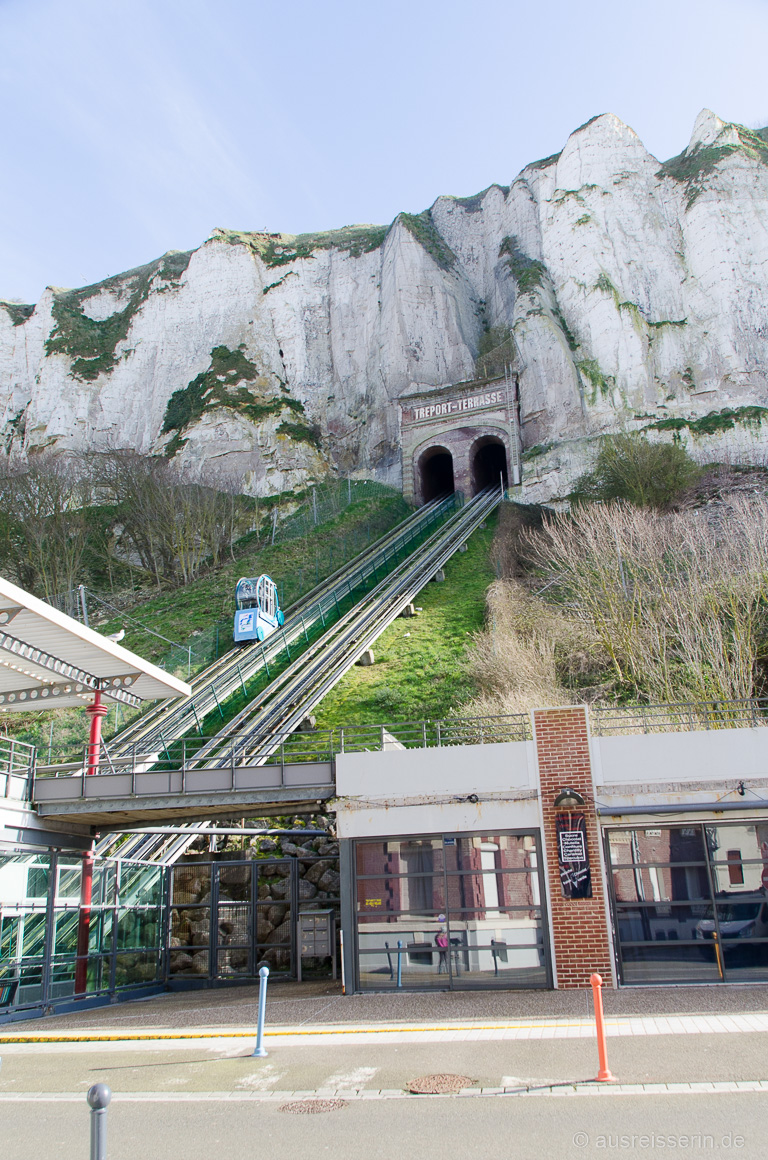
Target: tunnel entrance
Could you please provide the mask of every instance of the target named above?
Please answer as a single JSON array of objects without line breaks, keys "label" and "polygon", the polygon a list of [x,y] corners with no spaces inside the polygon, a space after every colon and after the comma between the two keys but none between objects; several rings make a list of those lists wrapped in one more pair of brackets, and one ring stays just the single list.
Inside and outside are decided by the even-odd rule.
[{"label": "tunnel entrance", "polygon": [[499,487],[502,479],[505,489],[508,485],[507,458],[506,449],[501,440],[493,436],[488,436],[478,441],[473,449],[472,456],[472,473],[473,495],[488,487]]},{"label": "tunnel entrance", "polygon": [[419,463],[419,469],[422,500],[426,503],[441,495],[453,493],[455,489],[452,454],[444,447],[436,446],[429,449],[422,454]]}]

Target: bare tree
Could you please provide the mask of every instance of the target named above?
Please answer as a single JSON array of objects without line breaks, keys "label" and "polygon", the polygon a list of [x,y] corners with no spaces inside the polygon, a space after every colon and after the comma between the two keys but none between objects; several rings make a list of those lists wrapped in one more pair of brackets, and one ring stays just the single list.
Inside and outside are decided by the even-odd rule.
[{"label": "bare tree", "polygon": [[0,557],[4,571],[23,587],[48,599],[71,588],[80,577],[88,539],[88,508],[93,499],[89,476],[82,463],[73,458],[42,453],[22,465],[8,465],[0,479]]},{"label": "bare tree", "polygon": [[532,557],[562,607],[596,637],[609,660],[618,687],[633,695],[663,701],[679,699],[730,699],[754,696],[760,658],[768,635],[768,501],[761,497],[733,497],[726,503],[717,521],[704,511],[661,514],[620,503],[580,507],[569,516],[547,519],[543,535],[528,538]]},{"label": "bare tree", "polygon": [[98,457],[95,472],[106,498],[115,504],[119,531],[115,552],[135,556],[159,584],[186,584],[197,578],[205,568],[219,566],[227,554],[231,555],[233,541],[250,525],[252,504],[246,498],[236,494],[224,479],[212,476],[204,482],[189,481],[164,460],[148,458],[129,452],[116,452]]}]

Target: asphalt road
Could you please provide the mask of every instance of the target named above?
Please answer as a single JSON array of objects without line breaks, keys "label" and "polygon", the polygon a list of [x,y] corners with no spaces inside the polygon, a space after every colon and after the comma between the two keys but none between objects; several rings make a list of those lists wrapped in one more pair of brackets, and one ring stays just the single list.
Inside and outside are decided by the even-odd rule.
[{"label": "asphalt road", "polygon": [[[181,1105],[162,1101],[114,1102],[109,1112],[108,1160],[181,1160],[185,1157],[248,1160],[260,1157],[332,1157],[336,1160],[393,1160],[397,1157],[443,1160],[447,1157],[500,1157],[518,1160],[581,1160],[593,1157],[680,1155],[699,1157],[739,1157],[762,1160],[766,1157],[766,1096],[761,1094],[686,1095],[682,1096],[484,1097],[411,1097],[398,1100],[356,1100],[325,1114],[289,1114],[273,1103],[186,1102]],[[2,1104],[2,1156],[8,1160],[84,1160],[88,1155],[88,1117],[83,1104],[46,1102]]]}]

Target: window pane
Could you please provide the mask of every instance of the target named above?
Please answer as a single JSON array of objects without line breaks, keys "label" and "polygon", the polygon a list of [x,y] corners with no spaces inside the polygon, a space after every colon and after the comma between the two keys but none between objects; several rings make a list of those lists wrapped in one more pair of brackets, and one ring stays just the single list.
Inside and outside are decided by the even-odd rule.
[{"label": "window pane", "polygon": [[367,911],[359,913],[357,919],[360,930],[372,931],[379,925],[384,929],[389,930],[398,925],[402,925],[409,929],[415,926],[436,933],[445,920],[441,923],[438,917],[431,909],[427,911],[418,911],[412,909],[402,912],[383,911],[380,913]]},{"label": "window pane", "polygon": [[745,981],[764,981],[768,976],[768,942],[758,942],[752,943],[740,940],[736,942],[723,942],[722,951],[727,981],[732,982]]},{"label": "window pane", "polygon": [[160,922],[160,908],[140,908],[121,909],[118,913],[117,938],[117,945],[119,950],[157,946],[159,942]]},{"label": "window pane", "polygon": [[402,946],[392,943],[360,954],[360,986],[362,990],[379,990],[433,987],[437,989],[449,987],[449,978],[447,966],[439,962],[440,958],[433,944],[415,938],[408,942],[401,938]]},{"label": "window pane", "polygon": [[648,941],[653,942],[671,942],[712,939],[714,909],[709,901],[694,905],[656,906],[638,906],[616,905],[616,915],[619,937],[622,942]]},{"label": "window pane", "polygon": [[455,839],[455,846],[447,844],[452,840],[447,839],[445,849],[446,865],[448,870],[477,871],[491,867],[497,870],[512,869],[529,869],[536,864],[536,847],[533,835],[485,835]]},{"label": "window pane", "polygon": [[160,906],[163,901],[164,872],[162,867],[132,865],[124,861],[120,866],[119,889],[119,901],[124,906],[141,905]]},{"label": "window pane", "polygon": [[714,863],[712,867],[712,872],[716,894],[722,892],[727,894],[741,892],[748,894],[755,894],[763,891],[764,887],[763,874],[767,880],[766,865],[761,862],[744,863],[733,861]]},{"label": "window pane", "polygon": [[[768,824],[737,824],[711,825],[706,826],[707,837],[712,859],[717,862],[726,862],[730,860],[750,861],[755,860],[768,864]],[[738,858],[730,859],[729,852],[738,853]]]},{"label": "window pane", "polygon": [[609,845],[611,861],[614,866],[627,864],[632,865],[640,863],[686,863],[707,861],[702,828],[699,824],[694,826],[666,827],[613,831],[609,832]]},{"label": "window pane", "polygon": [[82,872],[82,860],[78,859],[68,862],[59,861],[57,872],[57,879],[56,902],[61,904],[68,903],[74,905],[78,904],[80,900]]},{"label": "window pane", "polygon": [[356,847],[356,862],[358,875],[377,875],[429,873],[442,870],[442,839],[404,839],[381,842],[359,842]]},{"label": "window pane", "polygon": [[720,982],[720,977],[714,944],[710,943],[699,946],[679,946],[653,943],[643,947],[627,947],[622,949],[622,978],[625,983],[645,983],[668,982],[680,983],[703,982]]},{"label": "window pane", "polygon": [[613,869],[612,876],[614,894],[617,901],[684,901],[710,898],[710,885],[706,866],[677,866],[669,867],[637,866],[633,868]]},{"label": "window pane", "polygon": [[414,875],[408,877],[368,879],[357,882],[357,896],[358,910],[365,913],[393,911],[419,911],[439,913],[446,909],[444,876]]},{"label": "window pane", "polygon": [[733,890],[718,892],[715,900],[721,939],[725,940],[730,939],[747,939],[768,937],[768,904],[763,893]]}]

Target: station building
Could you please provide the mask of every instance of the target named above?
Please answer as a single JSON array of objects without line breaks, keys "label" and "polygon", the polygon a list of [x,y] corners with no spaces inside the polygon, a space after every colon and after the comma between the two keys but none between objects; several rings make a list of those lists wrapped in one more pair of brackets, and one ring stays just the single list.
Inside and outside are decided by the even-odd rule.
[{"label": "station building", "polygon": [[768,977],[768,723],[751,705],[589,711],[583,706],[538,710],[526,718],[479,722],[459,746],[448,725],[440,746],[342,754],[336,758],[337,815],[341,846],[347,984],[354,990],[585,987],[593,970],[614,986],[767,981]]},{"label": "station building", "polygon": [[423,504],[443,494],[458,491],[469,497],[488,487],[509,486],[521,483],[521,451],[517,378],[509,371],[505,376],[462,383],[439,389],[432,388],[402,396],[399,401],[404,497],[409,502]]},{"label": "station building", "polygon": [[[0,747],[0,1021],[162,990],[256,981],[261,962],[294,979],[305,969],[330,970],[331,963],[305,944],[307,922],[343,933],[343,977],[347,993],[422,990],[585,988],[594,970],[612,987],[768,982],[768,718],[758,703],[745,703],[590,710],[583,706],[544,709],[516,717],[390,726],[304,740],[303,754],[263,768],[269,778],[309,797],[333,777],[339,853],[321,839],[317,853],[300,848],[271,862],[201,857],[163,866],[119,856],[92,859],[92,829],[43,816],[45,777],[29,796],[29,753]],[[69,778],[70,794],[87,793],[88,808],[109,809],[110,779],[125,776],[103,767],[93,778]],[[136,781],[135,810],[159,804],[155,787]],[[87,943],[82,942],[83,890],[91,858]],[[176,788],[173,807],[183,815],[183,793]]]}]

